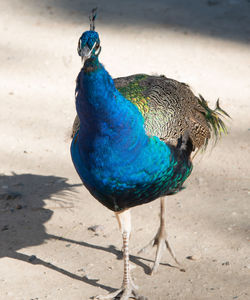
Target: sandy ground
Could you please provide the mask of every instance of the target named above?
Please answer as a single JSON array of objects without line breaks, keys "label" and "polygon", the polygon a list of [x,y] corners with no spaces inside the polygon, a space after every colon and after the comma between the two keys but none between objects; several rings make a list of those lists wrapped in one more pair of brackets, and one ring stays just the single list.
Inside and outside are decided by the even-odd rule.
[{"label": "sandy ground", "polygon": [[[153,276],[148,275],[154,256],[154,251],[139,256],[136,252],[152,238],[158,227],[158,201],[132,209],[133,231],[131,242],[131,257],[135,282],[140,286],[140,293],[151,300],[180,299],[190,300],[221,299],[250,299],[250,203],[250,17],[250,2],[245,0],[175,1],[72,1],[0,0],[0,93],[1,97],[0,126],[1,137],[0,156],[0,300],[87,299],[94,295],[106,293],[120,287],[122,278],[121,237],[113,213],[94,200],[82,185],[72,165],[69,150],[70,142],[69,133],[75,113],[74,102],[74,81],[81,65],[76,50],[79,35],[88,28],[88,14],[94,6],[99,5],[99,15],[96,27],[100,34],[102,45],[101,60],[114,78],[140,72],[162,74],[190,84],[194,91],[208,98],[212,107],[219,96],[223,108],[231,114],[230,134],[222,139],[213,151],[196,158],[193,173],[186,183],[187,189],[175,196],[169,197],[167,202],[169,239],[185,272],[180,272],[167,252],[158,273]],[[97,224],[95,232],[88,228]],[[188,260],[187,256],[193,256],[196,260]]]}]

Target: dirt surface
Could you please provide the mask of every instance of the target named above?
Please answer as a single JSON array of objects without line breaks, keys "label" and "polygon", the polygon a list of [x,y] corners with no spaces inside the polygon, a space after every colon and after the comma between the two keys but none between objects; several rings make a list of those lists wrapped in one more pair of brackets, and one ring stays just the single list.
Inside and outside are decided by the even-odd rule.
[{"label": "dirt surface", "polygon": [[154,251],[141,255],[136,254],[155,234],[158,226],[159,200],[132,210],[133,232],[131,240],[131,259],[134,266],[132,273],[141,294],[151,300],[180,299],[190,300],[225,299],[250,300],[250,117],[250,2],[245,0],[159,1],[72,1],[2,0],[0,4],[0,92],[1,96],[0,129],[1,134],[0,157],[0,300],[87,299],[94,295],[107,293],[120,287],[122,278],[121,237],[114,214],[97,202],[82,185],[73,167],[69,152],[70,141],[69,132],[75,115],[74,100],[75,78],[81,66],[76,50],[78,39],[81,33],[89,28],[88,15],[91,9],[97,5],[100,9],[96,27],[100,34],[102,46],[101,60],[113,77],[129,75],[135,73],[161,74],[188,83],[196,93],[201,93],[213,107],[219,96],[223,108],[231,115],[230,134],[222,139],[212,152],[196,157],[193,172],[188,180],[184,191],[167,199],[169,239],[185,272],[180,272],[167,252],[157,274],[153,276],[148,275],[154,256]]}]

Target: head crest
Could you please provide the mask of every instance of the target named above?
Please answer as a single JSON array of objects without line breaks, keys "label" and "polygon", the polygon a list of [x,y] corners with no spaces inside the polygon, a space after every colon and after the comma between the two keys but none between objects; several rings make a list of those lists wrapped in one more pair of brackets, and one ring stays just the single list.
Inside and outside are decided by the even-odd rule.
[{"label": "head crest", "polygon": [[95,31],[95,21],[97,13],[97,7],[93,9],[92,10],[90,17],[89,15],[90,25],[90,29],[91,31]]}]

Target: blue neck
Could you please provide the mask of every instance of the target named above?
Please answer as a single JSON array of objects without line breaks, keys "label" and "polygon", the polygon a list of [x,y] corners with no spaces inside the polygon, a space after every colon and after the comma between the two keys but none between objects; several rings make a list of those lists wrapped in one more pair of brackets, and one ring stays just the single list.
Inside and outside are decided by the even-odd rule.
[{"label": "blue neck", "polygon": [[111,77],[105,69],[99,62],[97,57],[92,57],[85,62],[84,66],[79,75],[78,80],[78,93],[76,99],[77,112],[81,123],[79,136],[81,145],[86,153],[88,149],[95,147],[92,143],[99,137],[103,138],[99,146],[105,145],[104,139],[118,151],[126,151],[138,149],[147,142],[147,137],[143,126],[144,120],[141,114],[135,106],[121,95],[117,90]]}]

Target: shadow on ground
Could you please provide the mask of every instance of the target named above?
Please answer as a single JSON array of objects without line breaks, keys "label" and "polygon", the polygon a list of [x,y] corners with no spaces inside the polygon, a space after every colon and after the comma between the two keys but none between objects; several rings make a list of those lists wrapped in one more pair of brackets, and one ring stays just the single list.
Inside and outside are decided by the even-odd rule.
[{"label": "shadow on ground", "polygon": [[46,176],[31,174],[17,174],[13,173],[11,176],[3,175],[0,176],[0,208],[1,212],[0,229],[1,234],[0,237],[1,246],[0,251],[0,257],[5,256],[10,256],[10,254],[22,248],[32,246],[39,245],[49,238],[46,232],[43,224],[49,220],[52,216],[53,212],[51,209],[45,208],[45,200],[50,201],[51,208],[58,207],[68,208],[73,206],[72,200],[64,200],[68,198],[64,196],[69,192],[73,192],[76,185],[69,184],[65,178],[54,176]]},{"label": "shadow on ground", "polygon": [[[250,0],[196,0],[188,1],[182,0],[178,1],[172,0],[157,0],[153,1],[149,0],[141,1],[130,0],[126,1],[106,0],[87,1],[83,0],[64,1],[50,0],[43,1],[42,5],[37,0],[26,2],[36,14],[43,12],[43,15],[54,20],[82,24],[88,23],[88,16],[92,8],[98,6],[98,18],[97,23],[99,28],[103,25],[113,28],[120,27],[126,29],[127,26],[138,26],[144,29],[151,28],[158,29],[158,28],[184,31],[187,35],[190,32],[225,39],[239,41],[245,43],[250,43]],[[138,40],[140,37],[140,29],[138,32]]]}]

